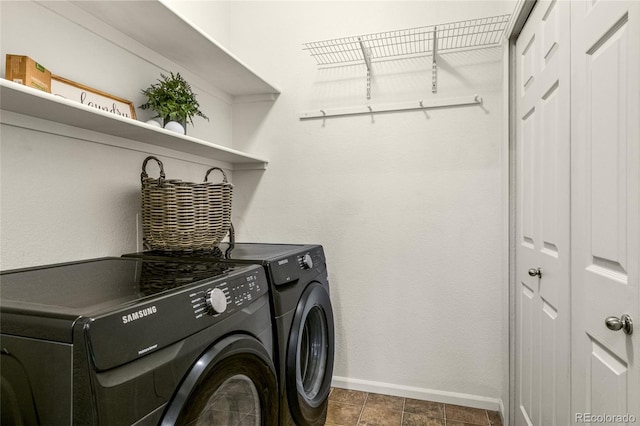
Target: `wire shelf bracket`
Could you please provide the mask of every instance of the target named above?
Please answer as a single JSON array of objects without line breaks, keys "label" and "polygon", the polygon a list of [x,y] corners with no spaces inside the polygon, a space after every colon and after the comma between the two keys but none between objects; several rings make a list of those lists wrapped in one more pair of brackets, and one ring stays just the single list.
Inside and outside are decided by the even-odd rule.
[{"label": "wire shelf bracket", "polygon": [[432,93],[437,93],[437,59],[436,61],[437,55],[437,27],[434,27],[433,34],[433,43],[432,66]]},{"label": "wire shelf bracket", "polygon": [[304,43],[304,47],[316,61],[319,67],[332,67],[365,63],[367,70],[367,99],[371,99],[371,78],[373,71],[372,63],[391,58],[406,58],[432,55],[432,92],[437,94],[437,56],[442,53],[462,50],[498,46],[502,40],[503,34],[509,22],[511,14],[502,15],[414,28]]},{"label": "wire shelf bracket", "polygon": [[365,46],[364,42],[359,38],[359,43],[362,53],[364,62],[365,62],[367,70],[367,76],[366,74],[367,81],[366,85],[367,93],[367,100],[371,100],[371,50]]}]

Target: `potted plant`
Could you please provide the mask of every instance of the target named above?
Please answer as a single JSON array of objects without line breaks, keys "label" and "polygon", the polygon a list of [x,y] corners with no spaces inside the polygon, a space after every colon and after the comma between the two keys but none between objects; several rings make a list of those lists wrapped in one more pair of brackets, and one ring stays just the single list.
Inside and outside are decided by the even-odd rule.
[{"label": "potted plant", "polygon": [[143,109],[150,109],[156,112],[155,118],[160,118],[165,128],[185,134],[187,121],[193,126],[193,117],[198,116],[208,120],[210,119],[199,109],[199,104],[188,82],[178,73],[171,72],[168,76],[161,73],[161,77],[157,83],[151,84],[148,88],[141,91],[147,98],[147,102],[139,106]]}]

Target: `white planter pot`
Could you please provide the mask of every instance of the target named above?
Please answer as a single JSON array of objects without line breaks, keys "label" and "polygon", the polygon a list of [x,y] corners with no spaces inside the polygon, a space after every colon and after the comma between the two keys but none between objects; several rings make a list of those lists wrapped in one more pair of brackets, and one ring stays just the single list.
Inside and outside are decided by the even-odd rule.
[{"label": "white planter pot", "polygon": [[180,123],[176,121],[169,121],[169,122],[165,124],[164,128],[171,131],[182,134],[186,134],[185,127]]},{"label": "white planter pot", "polygon": [[159,127],[162,128],[162,119],[158,118],[154,118],[147,121],[145,122],[155,127]]}]

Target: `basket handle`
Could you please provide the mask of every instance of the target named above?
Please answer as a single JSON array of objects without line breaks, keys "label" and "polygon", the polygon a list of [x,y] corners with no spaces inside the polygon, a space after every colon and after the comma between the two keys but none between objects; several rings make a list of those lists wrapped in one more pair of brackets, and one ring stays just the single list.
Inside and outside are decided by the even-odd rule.
[{"label": "basket handle", "polygon": [[223,177],[223,181],[224,183],[228,183],[227,177],[223,169],[222,169],[218,167],[213,167],[208,170],[207,171],[205,175],[204,182],[207,182],[208,177],[211,171],[215,170],[219,170],[222,173]]},{"label": "basket handle", "polygon": [[230,227],[228,232],[229,240],[228,247],[224,254],[226,260],[231,258],[231,254],[235,247],[235,232],[234,227],[232,222],[230,222]]},{"label": "basket handle", "polygon": [[164,181],[166,178],[166,176],[164,172],[163,163],[157,158],[153,156],[148,156],[144,161],[142,165],[141,180],[143,180],[148,177],[148,175],[146,171],[146,166],[149,160],[155,160],[158,164],[160,171],[160,177],[158,181],[158,186],[161,186]]}]

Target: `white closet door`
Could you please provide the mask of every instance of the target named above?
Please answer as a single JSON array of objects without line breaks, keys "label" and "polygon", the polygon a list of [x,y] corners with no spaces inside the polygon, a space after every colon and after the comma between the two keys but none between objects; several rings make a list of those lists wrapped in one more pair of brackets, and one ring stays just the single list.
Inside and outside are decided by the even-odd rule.
[{"label": "white closet door", "polygon": [[[516,425],[566,426],[570,421],[570,228],[570,48],[568,27],[570,22],[569,1],[538,1],[516,43],[516,171],[516,339]],[[534,273],[540,267],[540,275],[531,276],[529,270]]]},{"label": "white closet door", "polygon": [[[573,312],[572,353],[572,411],[581,414],[620,416],[630,413],[640,423],[640,314],[639,310],[640,216],[639,212],[640,172],[640,1],[607,1],[572,1],[571,25],[572,45],[572,263],[572,308]],[[635,329],[632,335],[610,330],[605,325],[605,318],[612,316],[619,317],[627,313],[635,322]],[[624,417],[603,418],[607,424],[627,424]],[[573,418],[574,423],[581,423],[579,418]]]}]

